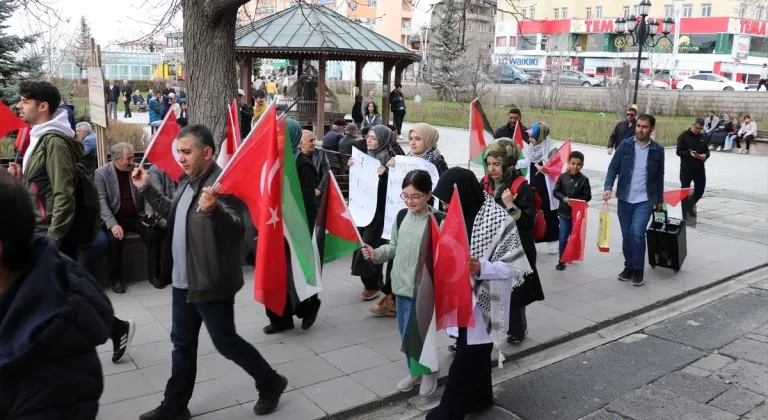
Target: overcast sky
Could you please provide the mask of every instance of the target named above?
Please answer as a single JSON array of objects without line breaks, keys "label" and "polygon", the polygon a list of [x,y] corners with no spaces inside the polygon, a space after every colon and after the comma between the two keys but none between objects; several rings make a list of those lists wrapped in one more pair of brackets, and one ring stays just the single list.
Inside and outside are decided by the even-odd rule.
[{"label": "overcast sky", "polygon": [[[65,45],[74,33],[81,16],[85,17],[91,28],[92,35],[104,50],[119,43],[137,39],[152,33],[157,23],[168,8],[170,0],[40,0],[58,12],[63,21],[57,31],[62,37],[61,43]],[[37,29],[36,18],[20,8],[11,23],[10,32],[20,35],[36,33]],[[429,6],[439,0],[418,0],[414,16],[414,28],[427,22]],[[173,26],[156,34],[155,39],[163,39],[166,31],[181,30],[181,14],[179,13]],[[45,19],[39,8],[34,15]],[[50,18],[54,23],[58,19]]]}]

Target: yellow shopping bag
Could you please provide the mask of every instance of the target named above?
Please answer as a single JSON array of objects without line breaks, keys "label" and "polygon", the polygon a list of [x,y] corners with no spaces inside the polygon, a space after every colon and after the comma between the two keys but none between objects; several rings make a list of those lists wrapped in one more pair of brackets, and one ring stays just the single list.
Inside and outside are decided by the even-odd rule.
[{"label": "yellow shopping bag", "polygon": [[603,203],[599,216],[599,220],[598,243],[597,245],[600,252],[610,252],[610,224],[611,218],[610,214],[608,210],[608,205],[607,201]]}]

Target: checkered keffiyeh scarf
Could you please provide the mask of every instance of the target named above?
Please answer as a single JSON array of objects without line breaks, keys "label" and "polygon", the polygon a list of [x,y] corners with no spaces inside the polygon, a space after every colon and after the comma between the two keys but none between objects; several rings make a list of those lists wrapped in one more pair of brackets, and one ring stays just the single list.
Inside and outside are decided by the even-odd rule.
[{"label": "checkered keffiyeh scarf", "polygon": [[[504,209],[495,202],[494,198],[486,193],[484,202],[475,219],[470,240],[470,253],[473,257],[485,259],[491,262],[502,262],[508,265],[514,272],[509,280],[511,289],[518,287],[523,283],[525,275],[532,271],[524,252],[515,222]],[[486,330],[497,350],[503,341],[505,334],[505,324],[503,302],[501,294],[502,288],[502,281],[496,280],[479,280],[475,279],[474,290],[475,297],[483,315]],[[504,360],[500,353],[499,362]]]}]

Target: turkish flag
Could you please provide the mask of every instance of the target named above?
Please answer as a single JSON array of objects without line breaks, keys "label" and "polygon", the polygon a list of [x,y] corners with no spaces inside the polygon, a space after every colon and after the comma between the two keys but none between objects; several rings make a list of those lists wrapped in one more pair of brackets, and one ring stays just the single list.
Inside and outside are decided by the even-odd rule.
[{"label": "turkish flag", "polygon": [[217,163],[221,168],[225,168],[231,159],[235,152],[240,146],[242,142],[241,140],[239,120],[239,112],[236,100],[233,100],[228,110],[226,136],[225,142],[222,146],[217,159]]},{"label": "turkish flag", "polygon": [[434,265],[433,269],[435,297],[435,306],[436,326],[437,330],[453,327],[474,327],[472,288],[472,282],[469,270],[469,244],[458,191],[455,187],[450,206],[434,250]]},{"label": "turkish flag", "polygon": [[25,154],[26,150],[30,143],[31,139],[31,131],[29,126],[25,124],[25,126],[18,130],[16,139],[14,145],[19,154],[23,156]]},{"label": "turkish flag", "polygon": [[572,263],[575,261],[583,261],[585,250],[588,202],[571,198],[570,203],[572,214],[572,231],[562,255],[560,261],[564,263]]},{"label": "turkish flag", "polygon": [[0,101],[0,138],[5,136],[12,131],[16,131],[28,126],[25,122],[20,119],[13,111],[13,110],[6,105]]},{"label": "turkish flag", "polygon": [[663,198],[665,203],[672,207],[678,206],[681,201],[688,197],[692,190],[692,188],[684,188],[682,189],[667,191],[663,193]]},{"label": "turkish flag", "polygon": [[179,161],[179,153],[177,149],[177,139],[179,132],[179,128],[175,121],[175,116],[173,112],[168,112],[161,125],[147,148],[145,154],[145,158],[164,172],[172,179],[178,183],[184,171]]},{"label": "turkish flag", "polygon": [[563,173],[565,168],[568,163],[568,158],[572,150],[571,145],[571,140],[567,139],[560,147],[544,164],[540,171],[549,176],[552,181],[557,181],[558,177]]},{"label": "turkish flag", "polygon": [[258,125],[249,135],[250,140],[243,143],[219,178],[216,184],[217,193],[234,195],[239,198],[247,205],[258,233],[254,278],[254,298],[268,309],[281,315],[285,309],[287,293],[287,266],[282,215],[281,200],[284,158],[280,153],[279,143],[285,141],[285,124],[282,118],[279,125],[276,118],[276,108],[272,105],[266,112]]}]

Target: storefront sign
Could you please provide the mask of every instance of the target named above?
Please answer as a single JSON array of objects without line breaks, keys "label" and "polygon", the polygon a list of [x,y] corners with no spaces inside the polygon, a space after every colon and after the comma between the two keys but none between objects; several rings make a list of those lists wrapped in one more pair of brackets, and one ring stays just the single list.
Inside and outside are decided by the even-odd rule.
[{"label": "storefront sign", "polygon": [[571,33],[612,33],[615,31],[614,26],[614,20],[610,19],[584,20],[575,19],[571,19]]},{"label": "storefront sign", "polygon": [[733,57],[746,58],[749,52],[751,39],[749,36],[737,35],[734,38],[731,54]]},{"label": "storefront sign", "polygon": [[502,65],[513,65],[522,69],[541,69],[545,67],[543,63],[543,59],[540,57],[527,57],[516,56],[512,57],[497,57],[497,64]]},{"label": "storefront sign", "polygon": [[768,22],[742,19],[741,22],[741,29],[740,33],[746,35],[761,36],[763,37],[768,36]]}]

